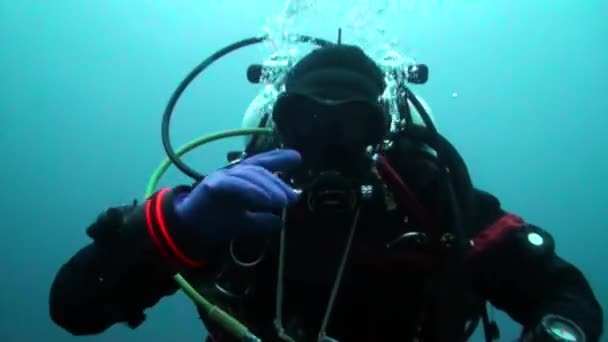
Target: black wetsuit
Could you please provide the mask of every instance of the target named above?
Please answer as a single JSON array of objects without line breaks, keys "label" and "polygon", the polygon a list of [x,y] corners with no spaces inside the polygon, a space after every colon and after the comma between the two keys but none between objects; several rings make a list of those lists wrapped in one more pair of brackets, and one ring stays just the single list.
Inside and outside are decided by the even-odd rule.
[{"label": "black wetsuit", "polygon": [[[424,297],[424,270],[410,267],[390,256],[376,260],[366,259],[365,253],[355,248],[353,260],[347,273],[328,330],[329,335],[343,341],[384,340],[410,340],[421,328],[428,341],[458,341],[466,320],[479,314],[479,302],[471,299],[478,297],[505,311],[526,329],[533,329],[545,314],[556,314],[569,318],[582,328],[590,341],[597,341],[602,331],[603,318],[600,306],[583,274],[574,266],[555,254],[552,237],[547,232],[504,211],[496,197],[475,189],[475,251],[465,259],[469,277],[456,277],[463,281],[445,280],[451,284],[445,294]],[[50,292],[50,315],[55,323],[75,335],[99,334],[116,323],[123,322],[134,328],[145,320],[144,311],[158,302],[162,297],[174,294],[179,289],[172,278],[177,266],[196,285],[208,289],[212,300],[223,303],[210,289],[218,273],[225,270],[226,246],[201,247],[209,248],[208,261],[199,271],[165,262],[151,238],[146,223],[146,206],[134,204],[115,208],[105,212],[87,231],[94,241],[80,250],[59,270]],[[256,294],[232,312],[265,341],[274,341],[273,321],[276,278],[276,248],[271,248],[269,261],[246,279],[256,283]],[[301,340],[314,340],[315,327],[320,323],[309,318],[322,316],[329,290],[328,276],[299,264],[300,273],[287,275],[285,325],[289,325],[290,310],[308,305],[316,308],[299,318],[298,324],[311,330],[300,336]],[[361,223],[363,234],[397,225],[403,218],[397,214],[379,213],[371,209],[362,214]],[[155,196],[151,200],[160,202],[168,227],[175,223],[172,195],[179,191],[187,191],[189,187],[178,187],[161,199]],[[421,316],[423,304],[421,298],[430,298],[430,306],[450,302],[451,310],[437,311],[434,318]],[[310,265],[315,265],[324,245],[318,240],[302,241],[310,255]],[[212,323],[203,321],[209,330],[220,341],[229,340]],[[529,234],[537,234],[545,241],[540,247],[529,242]],[[329,229],[328,224],[303,220],[299,223],[305,226],[320,225],[320,231]],[[437,335],[432,331],[441,331],[442,335]]]}]

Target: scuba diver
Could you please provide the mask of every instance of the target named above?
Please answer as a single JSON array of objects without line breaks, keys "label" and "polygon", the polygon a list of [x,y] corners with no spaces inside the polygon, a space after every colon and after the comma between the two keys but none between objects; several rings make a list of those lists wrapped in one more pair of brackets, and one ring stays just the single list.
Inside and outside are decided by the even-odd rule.
[{"label": "scuba diver", "polygon": [[[92,242],[78,251],[58,272],[50,290],[50,316],[55,323],[75,336],[98,334],[120,322],[136,329],[145,319],[144,311],[182,287],[194,300],[211,341],[466,341],[481,322],[488,342],[499,339],[498,327],[488,313],[488,302],[522,325],[521,341],[599,341],[603,327],[603,312],[586,278],[578,268],[556,254],[554,240],[548,232],[503,208],[495,196],[474,186],[461,156],[445,137],[437,132],[428,104],[408,88],[406,83],[424,83],[429,74],[426,65],[404,66],[395,52],[376,62],[357,46],[342,44],[339,38],[337,44],[327,42],[293,63],[276,57],[273,61],[286,67],[286,72],[269,72],[268,64],[251,66],[248,71],[250,81],[267,84],[248,109],[243,120],[244,128],[265,131],[247,138],[244,152],[229,153],[229,164],[206,176],[198,175],[181,161],[166,138],[162,140],[172,163],[195,179],[194,184],[152,190],[143,202],[107,208],[86,231]],[[184,82],[168,107],[168,114],[188,82]],[[169,128],[165,119],[163,133]]]}]

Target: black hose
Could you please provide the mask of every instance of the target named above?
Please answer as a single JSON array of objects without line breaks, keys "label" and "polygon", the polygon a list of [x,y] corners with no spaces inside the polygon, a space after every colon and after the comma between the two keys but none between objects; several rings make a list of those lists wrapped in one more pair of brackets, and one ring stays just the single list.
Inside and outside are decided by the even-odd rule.
[{"label": "black hose", "polygon": [[170,142],[169,130],[171,117],[177,101],[188,86],[196,77],[210,65],[222,57],[234,51],[243,47],[256,44],[261,42],[266,38],[262,37],[255,37],[242,40],[225,47],[212,55],[206,59],[192,70],[181,82],[173,93],[165,109],[162,121],[162,140],[163,146],[168,157],[176,167],[186,175],[197,181],[203,180],[204,176],[187,165],[177,156]]},{"label": "black hose", "polygon": [[[166,106],[163,116],[161,133],[162,143],[168,158],[184,174],[198,182],[202,180],[204,176],[189,166],[177,156],[171,144],[169,132],[171,117],[176,104],[180,97],[191,82],[203,71],[213,63],[222,57],[241,48],[260,43],[267,39],[267,35],[260,37],[254,37],[245,39],[229,45],[219,50],[207,58],[192,70],[181,82],[173,93]],[[322,47],[334,44],[326,40],[303,35],[296,35],[298,42],[309,43]]]}]

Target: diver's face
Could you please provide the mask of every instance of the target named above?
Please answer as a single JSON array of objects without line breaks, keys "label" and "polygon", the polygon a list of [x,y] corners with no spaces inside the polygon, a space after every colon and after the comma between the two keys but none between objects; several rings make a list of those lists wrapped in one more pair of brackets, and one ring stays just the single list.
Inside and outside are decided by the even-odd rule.
[{"label": "diver's face", "polygon": [[305,153],[320,153],[326,149],[364,149],[368,146],[381,143],[387,130],[388,124],[385,116],[379,105],[363,101],[346,101],[316,100],[300,95],[287,94],[282,96],[278,99],[273,112],[273,118],[278,132],[284,144],[288,147],[293,148]]},{"label": "diver's face", "polygon": [[388,124],[385,114],[378,105],[363,101],[321,101],[298,95],[287,94],[280,97],[274,107],[273,116],[277,132],[284,147],[295,149],[301,153],[306,173],[311,176],[327,171],[337,171],[343,174],[359,174],[369,156],[366,151],[368,146],[375,146],[381,143],[388,129]]}]

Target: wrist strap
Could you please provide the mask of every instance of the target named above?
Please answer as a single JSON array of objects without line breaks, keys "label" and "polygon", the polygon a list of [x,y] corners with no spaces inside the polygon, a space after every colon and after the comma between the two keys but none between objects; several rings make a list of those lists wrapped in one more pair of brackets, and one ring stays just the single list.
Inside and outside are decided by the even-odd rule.
[{"label": "wrist strap", "polygon": [[206,263],[203,261],[198,261],[186,255],[171,236],[169,228],[173,220],[169,219],[175,215],[171,215],[173,209],[171,192],[171,188],[163,188],[148,199],[145,206],[146,225],[150,236],[156,246],[167,261],[179,268],[183,268],[185,266],[189,268],[201,268]]}]

